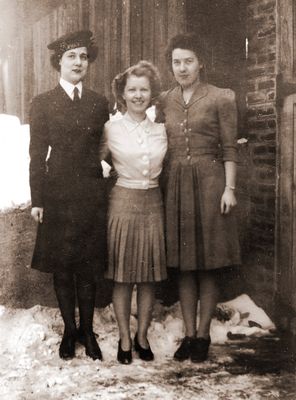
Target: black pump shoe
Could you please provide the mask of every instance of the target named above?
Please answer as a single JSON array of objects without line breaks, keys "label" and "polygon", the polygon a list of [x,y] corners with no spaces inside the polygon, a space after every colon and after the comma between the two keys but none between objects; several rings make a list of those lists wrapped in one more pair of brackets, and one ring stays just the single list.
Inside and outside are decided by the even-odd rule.
[{"label": "black pump shoe", "polygon": [[136,333],[134,340],[134,346],[135,350],[139,355],[140,359],[141,359],[145,361],[150,361],[154,360],[154,355],[152,351],[151,350],[149,343],[147,344],[149,345],[148,349],[143,348],[139,343],[138,340],[137,335]]},{"label": "black pump shoe", "polygon": [[101,360],[103,359],[101,350],[97,342],[94,332],[85,333],[80,330],[79,331],[79,341],[84,347],[85,345],[85,354],[94,360],[98,359]]},{"label": "black pump shoe", "polygon": [[174,359],[181,362],[186,360],[190,358],[191,352],[192,342],[196,339],[186,336],[182,339],[181,345],[178,348],[174,354]]},{"label": "black pump shoe", "polygon": [[196,337],[193,341],[191,345],[191,352],[190,357],[192,362],[197,363],[205,361],[207,359],[209,348],[211,341],[210,337],[206,339],[201,337]]},{"label": "black pump shoe", "polygon": [[131,349],[127,351],[122,350],[121,345],[121,341],[120,339],[118,343],[118,347],[117,360],[122,364],[131,364],[132,360],[132,351]]},{"label": "black pump shoe", "polygon": [[71,359],[75,357],[75,343],[77,338],[76,335],[72,334],[73,335],[68,335],[64,334],[59,348],[59,355],[61,359],[67,360]]}]

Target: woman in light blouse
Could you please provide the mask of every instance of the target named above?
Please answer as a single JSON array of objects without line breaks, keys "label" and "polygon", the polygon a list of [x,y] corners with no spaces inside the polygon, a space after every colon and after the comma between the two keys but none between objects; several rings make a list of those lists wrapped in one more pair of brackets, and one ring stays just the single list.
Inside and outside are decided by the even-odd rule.
[{"label": "woman in light blouse", "polygon": [[154,356],[147,339],[147,333],[150,323],[154,300],[154,283],[166,279],[166,266],[163,223],[163,208],[161,195],[158,183],[158,179],[162,169],[162,164],[167,148],[167,140],[164,125],[152,122],[145,113],[159,93],[160,83],[157,70],[151,63],[144,61],[139,62],[114,78],[112,86],[118,109],[124,113],[121,119],[108,122],[105,126],[105,133],[101,151],[101,159],[105,159],[110,151],[113,165],[118,175],[117,181],[111,193],[108,216],[108,251],[109,261],[106,277],[114,281],[113,298],[113,304],[119,328],[120,339],[118,345],[117,360],[124,364],[132,363],[132,346],[130,328],[131,302],[133,287],[137,284],[138,329],[134,339],[134,347],[140,358],[146,361],[153,360]]}]

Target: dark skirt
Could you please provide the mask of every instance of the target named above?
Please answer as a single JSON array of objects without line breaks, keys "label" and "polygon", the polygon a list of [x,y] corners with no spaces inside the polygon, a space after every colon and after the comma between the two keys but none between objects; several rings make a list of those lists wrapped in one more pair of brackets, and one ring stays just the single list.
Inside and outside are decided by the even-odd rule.
[{"label": "dark skirt", "polygon": [[192,157],[190,161],[183,157],[174,157],[165,168],[165,195],[167,262],[169,267],[180,268],[181,271],[208,270],[241,264],[235,209],[225,216],[220,213],[220,202],[225,186],[225,175],[223,162],[210,155]]},{"label": "dark skirt", "polygon": [[95,275],[103,276],[106,265],[107,246],[106,241],[106,213],[107,209],[106,205],[107,201],[105,188],[98,179],[83,179],[83,188],[78,188],[75,194],[69,198],[57,198],[48,192],[44,200],[44,210],[43,223],[38,225],[36,242],[31,264],[33,268],[45,272],[53,273],[60,272],[77,272],[89,275]]},{"label": "dark skirt", "polygon": [[108,269],[105,277],[114,281],[128,283],[155,282],[161,281],[167,278],[166,265],[164,231],[163,222],[164,218],[163,213],[163,206],[161,194],[159,188],[155,188],[146,190],[136,189],[130,189],[118,186],[115,186],[111,192],[108,216]]}]

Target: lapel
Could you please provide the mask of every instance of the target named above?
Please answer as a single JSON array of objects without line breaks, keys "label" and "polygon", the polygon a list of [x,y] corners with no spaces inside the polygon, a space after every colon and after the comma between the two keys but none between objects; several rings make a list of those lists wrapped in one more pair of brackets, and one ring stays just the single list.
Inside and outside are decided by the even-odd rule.
[{"label": "lapel", "polygon": [[56,107],[63,110],[63,109],[67,108],[72,105],[72,101],[71,99],[64,90],[60,84],[59,84],[52,90],[53,103],[56,104]]},{"label": "lapel", "polygon": [[89,116],[92,111],[92,104],[89,103],[89,96],[87,95],[87,91],[83,90],[81,99],[79,105],[74,105],[72,100],[63,89],[59,83],[52,91],[52,102],[54,105],[54,118],[60,121],[60,123],[64,128],[64,132],[72,132],[73,130],[82,129],[89,124]]},{"label": "lapel", "polygon": [[184,108],[190,108],[193,104],[197,102],[208,94],[208,89],[207,84],[203,83],[201,83],[201,84],[197,86],[193,94],[192,95],[188,104],[185,104],[183,97],[182,92],[181,86],[176,87],[175,97],[175,101],[180,104]]}]

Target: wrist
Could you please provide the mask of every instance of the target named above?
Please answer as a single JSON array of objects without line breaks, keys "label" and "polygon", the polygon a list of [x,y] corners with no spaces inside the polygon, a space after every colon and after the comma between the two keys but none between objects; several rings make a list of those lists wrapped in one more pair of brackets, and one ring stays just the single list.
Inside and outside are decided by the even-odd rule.
[{"label": "wrist", "polygon": [[235,186],[226,184],[225,187],[225,189],[228,189],[232,191],[235,191],[236,187]]}]

